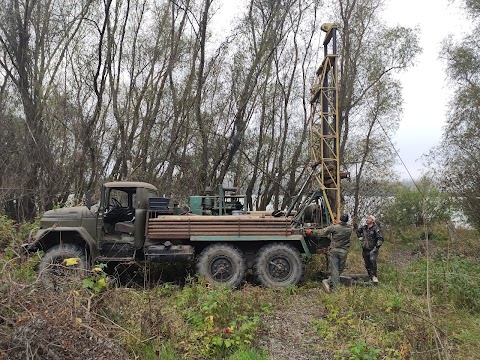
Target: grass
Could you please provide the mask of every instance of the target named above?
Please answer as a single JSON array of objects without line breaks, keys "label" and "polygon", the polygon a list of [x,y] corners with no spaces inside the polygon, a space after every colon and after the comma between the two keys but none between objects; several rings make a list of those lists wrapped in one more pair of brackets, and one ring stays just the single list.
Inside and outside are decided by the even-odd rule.
[{"label": "grass", "polygon": [[365,354],[366,358],[381,358],[402,359],[416,353],[416,358],[426,348],[430,348],[433,340],[433,335],[429,328],[429,324],[423,320],[426,316],[424,303],[416,298],[398,293],[388,286],[366,288],[352,287],[342,289],[324,300],[325,317],[312,323],[324,341],[321,346],[320,350],[327,350],[336,347],[336,356],[349,358],[357,353]]},{"label": "grass", "polygon": [[[319,292],[321,272],[325,265],[325,257],[318,255],[308,264],[305,283],[278,291],[247,285],[237,291],[218,286],[213,287],[189,276],[182,285],[158,282],[153,286],[131,288],[115,286],[116,281],[110,281],[98,293],[80,285],[64,293],[49,293],[37,284],[34,269],[39,257],[25,257],[20,250],[27,227],[19,227],[0,216],[0,241],[4,246],[0,261],[0,357],[28,357],[28,351],[37,351],[47,357],[68,358],[68,354],[76,351],[83,354],[87,348],[97,352],[85,353],[85,359],[100,356],[113,359],[125,357],[140,359],[269,359],[271,355],[255,341],[270,325],[263,320],[269,313],[280,319],[295,296],[295,301],[311,302],[314,295],[321,305],[320,315],[301,325],[312,330],[318,339],[306,339],[319,358],[332,357],[339,359],[430,359],[446,353],[451,358],[474,359],[480,351],[478,332],[480,325],[480,267],[479,263],[480,243],[478,233],[461,229],[456,242],[449,241],[445,228],[434,228],[430,248],[429,271],[431,316],[428,309],[425,245],[420,229],[405,229],[400,237],[387,240],[379,255],[379,275],[381,283],[378,287],[344,287],[329,295]],[[349,257],[346,271],[353,273],[365,272],[359,244],[354,241]],[[40,339],[46,339],[57,345],[45,348]],[[34,335],[25,338],[20,335],[34,331]],[[110,345],[105,348],[105,338]]]}]

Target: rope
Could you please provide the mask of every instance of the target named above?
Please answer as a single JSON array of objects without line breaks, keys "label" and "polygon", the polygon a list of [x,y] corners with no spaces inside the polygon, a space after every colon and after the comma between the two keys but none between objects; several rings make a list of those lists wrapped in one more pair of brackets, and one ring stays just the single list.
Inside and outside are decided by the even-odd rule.
[{"label": "rope", "polygon": [[397,150],[394,145],[389,135],[379,120],[376,120],[383,131],[393,149],[395,153],[400,160],[403,166],[407,172],[411,180],[420,194],[422,195],[422,199],[426,199],[423,193],[418,186],[410,172],[402,158]]}]

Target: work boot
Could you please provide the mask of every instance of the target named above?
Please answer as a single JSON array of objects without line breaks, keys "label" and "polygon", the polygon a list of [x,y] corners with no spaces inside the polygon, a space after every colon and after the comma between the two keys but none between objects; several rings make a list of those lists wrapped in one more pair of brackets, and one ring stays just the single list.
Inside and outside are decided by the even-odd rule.
[{"label": "work boot", "polygon": [[327,293],[330,293],[330,285],[328,279],[324,279],[322,282],[322,286],[323,290]]},{"label": "work boot", "polygon": [[380,283],[379,282],[378,278],[376,276],[372,276],[372,282],[376,284]]}]

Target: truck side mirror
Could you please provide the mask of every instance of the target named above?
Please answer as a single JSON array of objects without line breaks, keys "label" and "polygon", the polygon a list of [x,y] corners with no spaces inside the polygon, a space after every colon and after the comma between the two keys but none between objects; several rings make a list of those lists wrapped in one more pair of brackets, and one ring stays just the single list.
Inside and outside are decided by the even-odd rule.
[{"label": "truck side mirror", "polygon": [[89,191],[87,191],[85,195],[86,201],[86,205],[88,209],[89,210],[90,210],[92,205],[92,201],[91,192]]}]

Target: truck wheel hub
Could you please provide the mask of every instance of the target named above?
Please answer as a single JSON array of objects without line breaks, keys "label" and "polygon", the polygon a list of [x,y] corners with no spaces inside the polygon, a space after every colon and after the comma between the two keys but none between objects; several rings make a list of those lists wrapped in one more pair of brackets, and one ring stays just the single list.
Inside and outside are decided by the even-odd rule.
[{"label": "truck wheel hub", "polygon": [[291,271],[290,265],[288,261],[284,258],[272,258],[269,264],[269,271],[272,276],[280,280],[288,277]]},{"label": "truck wheel hub", "polygon": [[219,280],[223,279],[224,280],[230,278],[232,275],[233,271],[231,262],[226,258],[218,258],[213,261],[211,267],[212,273],[212,277],[215,279]]}]

